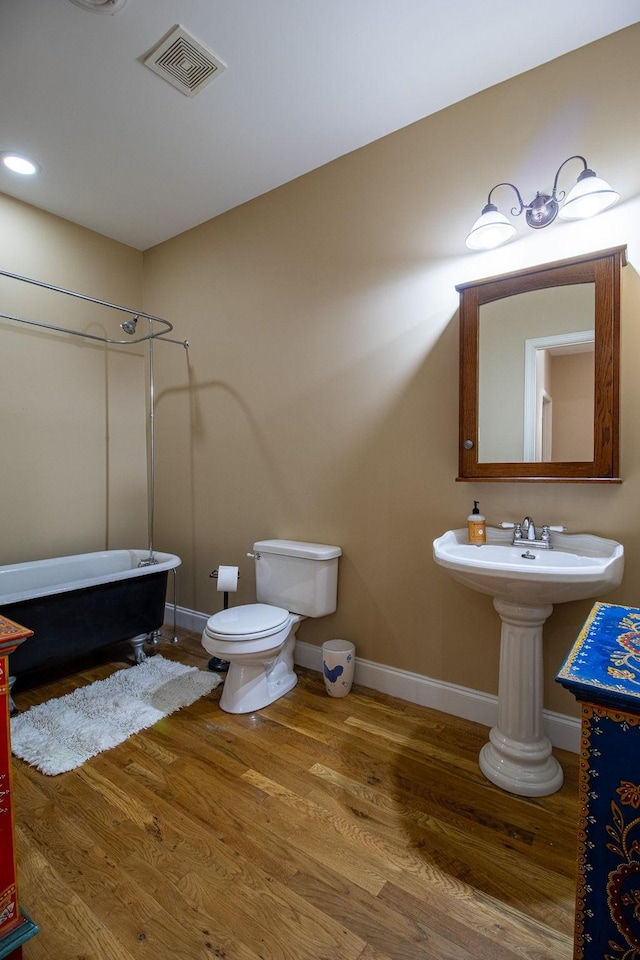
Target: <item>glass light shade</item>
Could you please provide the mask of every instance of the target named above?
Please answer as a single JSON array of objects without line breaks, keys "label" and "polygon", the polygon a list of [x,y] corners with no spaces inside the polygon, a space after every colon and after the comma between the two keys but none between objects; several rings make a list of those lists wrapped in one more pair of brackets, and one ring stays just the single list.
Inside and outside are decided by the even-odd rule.
[{"label": "glass light shade", "polygon": [[476,221],[466,239],[466,246],[473,250],[484,250],[496,247],[510,240],[517,231],[511,222],[502,214],[497,209],[493,204],[487,204],[481,215]]},{"label": "glass light shade", "polygon": [[559,212],[560,217],[568,220],[589,218],[603,211],[616,203],[619,198],[619,194],[613,190],[608,183],[594,174],[585,172],[569,193]]}]

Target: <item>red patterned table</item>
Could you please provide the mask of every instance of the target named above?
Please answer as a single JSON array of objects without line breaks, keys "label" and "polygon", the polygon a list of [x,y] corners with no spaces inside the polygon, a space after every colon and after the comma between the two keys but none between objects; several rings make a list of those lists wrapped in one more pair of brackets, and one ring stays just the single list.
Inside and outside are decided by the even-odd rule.
[{"label": "red patterned table", "polygon": [[32,635],[32,631],[5,618],[0,615],[0,712],[1,716],[0,739],[0,959],[22,960],[22,945],[38,932],[38,928],[19,906],[17,888],[14,829],[11,784],[11,763],[8,656],[19,644]]}]

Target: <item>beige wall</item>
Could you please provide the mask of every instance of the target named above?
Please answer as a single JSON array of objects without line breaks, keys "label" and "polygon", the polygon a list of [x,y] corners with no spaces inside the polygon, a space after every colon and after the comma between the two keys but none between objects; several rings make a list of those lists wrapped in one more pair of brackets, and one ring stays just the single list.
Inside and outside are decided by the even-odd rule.
[{"label": "beige wall", "polygon": [[[241,565],[241,601],[252,597],[252,564],[244,556],[255,538],[279,536],[341,544],[339,611],[328,619],[302,623],[298,637],[314,644],[334,635],[351,638],[363,658],[488,692],[497,690],[499,626],[491,601],[454,583],[432,562],[432,538],[464,522],[475,497],[490,521],[524,516],[621,538],[628,550],[628,577],[612,599],[640,604],[637,505],[640,495],[635,408],[640,397],[633,366],[639,347],[638,307],[640,103],[620,94],[640,84],[638,27],[497,87],[394,134],[144,253],[146,309],[165,313],[192,342],[188,357],[165,349],[158,366],[162,386],[158,403],[159,525],[161,543],[182,555],[181,604],[208,613],[221,606],[208,574],[220,563]],[[456,283],[627,241],[631,262],[624,272],[622,441],[624,485],[457,484],[458,331]],[[468,255],[463,242],[493,183],[513,178],[527,195],[550,185],[557,166],[572,153],[584,153],[600,174],[632,190],[618,209],[590,224],[558,224],[492,254]],[[572,698],[551,681],[591,605],[587,602],[557,608],[547,626],[546,706],[568,713],[576,712]]]},{"label": "beige wall", "polygon": [[[2,533],[0,540],[0,562],[6,563],[121,546],[135,547],[147,545],[145,428],[145,361],[138,348],[126,353],[72,337],[0,319],[0,352]],[[0,196],[0,269],[108,301],[142,307],[142,255],[137,251],[4,196]],[[0,281],[0,312],[108,337],[123,336],[117,324],[127,316],[3,277]]]},{"label": "beige wall", "polygon": [[[608,599],[640,605],[639,450],[637,431],[640,285],[636,271],[640,262],[640,102],[623,94],[640,85],[638,26],[501,85],[394,134],[144,253],[144,309],[174,321],[178,336],[190,339],[191,349],[157,345],[157,547],[181,554],[180,605],[207,613],[221,607],[208,573],[220,563],[241,565],[240,601],[252,599],[252,563],[244,556],[256,538],[283,536],[342,545],[338,613],[300,626],[299,638],[315,644],[335,635],[353,639],[361,657],[494,694],[497,690],[499,627],[490,599],[454,583],[432,560],[432,539],[448,528],[463,524],[475,498],[490,522],[523,516],[620,538],[628,549],[625,584]],[[623,275],[622,368],[622,485],[457,484],[458,331],[456,283],[627,242],[630,262]],[[494,182],[513,179],[527,197],[550,186],[557,165],[572,153],[581,153],[623,192],[624,202],[594,222],[555,225],[488,254],[468,254],[463,240]],[[546,628],[546,705],[552,709],[575,714],[574,700],[551,681],[591,605],[587,602],[557,606]],[[117,260],[122,249],[96,237],[91,268],[69,264],[76,228],[56,223],[66,245],[48,279],[72,285],[107,287],[115,273],[95,267],[102,243]],[[134,289],[138,274],[137,253],[124,249],[121,268]],[[12,527],[38,541],[42,531],[25,516]],[[86,386],[78,382],[76,401],[84,404]],[[111,505],[113,516],[127,502]]]}]

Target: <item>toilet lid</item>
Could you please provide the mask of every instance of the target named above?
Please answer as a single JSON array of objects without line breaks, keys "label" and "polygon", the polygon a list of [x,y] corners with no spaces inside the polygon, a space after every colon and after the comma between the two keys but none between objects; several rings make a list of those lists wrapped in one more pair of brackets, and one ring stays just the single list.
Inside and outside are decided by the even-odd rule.
[{"label": "toilet lid", "polygon": [[289,610],[265,604],[258,603],[228,608],[214,615],[207,621],[207,630],[219,636],[223,635],[226,639],[230,640],[268,635],[284,625],[289,617]]}]

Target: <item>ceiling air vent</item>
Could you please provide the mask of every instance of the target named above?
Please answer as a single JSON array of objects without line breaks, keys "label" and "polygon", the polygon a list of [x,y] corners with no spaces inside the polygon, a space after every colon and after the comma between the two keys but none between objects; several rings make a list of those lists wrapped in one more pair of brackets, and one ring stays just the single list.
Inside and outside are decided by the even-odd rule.
[{"label": "ceiling air vent", "polygon": [[183,28],[180,24],[143,59],[144,64],[187,96],[192,97],[226,69],[226,65],[217,58]]}]

